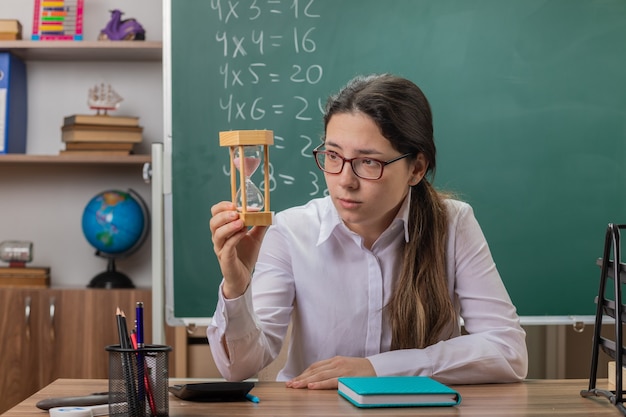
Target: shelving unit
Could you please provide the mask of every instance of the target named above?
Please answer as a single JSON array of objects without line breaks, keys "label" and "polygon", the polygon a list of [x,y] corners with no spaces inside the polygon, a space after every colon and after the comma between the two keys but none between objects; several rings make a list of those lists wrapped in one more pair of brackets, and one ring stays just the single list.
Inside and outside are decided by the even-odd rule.
[{"label": "shelving unit", "polygon": [[122,157],[118,156],[108,156],[70,155],[40,155],[18,154],[8,154],[6,155],[0,155],[0,164],[91,164],[95,163],[102,164],[143,164],[151,161],[151,156],[142,154],[131,155]]},{"label": "shelving unit", "polygon": [[[54,130],[50,135],[45,128],[35,132],[29,128],[27,142],[39,145],[31,146],[26,154],[12,154],[0,155],[0,169],[3,177],[12,179],[1,186],[4,195],[12,195],[0,204],[4,217],[0,221],[0,241],[8,239],[29,239],[39,248],[37,262],[52,266],[53,273],[51,284],[52,288],[75,285],[100,267],[99,259],[92,259],[91,254],[77,258],[72,262],[60,262],[64,255],[60,250],[61,246],[71,253],[81,253],[86,245],[73,219],[79,216],[87,198],[101,190],[111,188],[132,188],[148,200],[149,188],[146,181],[151,155],[146,149],[150,142],[160,138],[159,127],[154,128],[154,123],[163,120],[158,109],[152,109],[151,118],[141,118],[147,126],[151,126],[152,135],[145,138],[141,153],[125,156],[60,154],[55,148],[42,148],[40,144],[59,141],[61,134],[57,130],[67,112],[54,111],[54,123],[50,123],[50,112],[36,106],[29,109],[28,120],[34,126],[48,126]],[[158,41],[0,41],[0,51],[11,52],[26,62],[30,98],[37,102],[47,99],[41,89],[49,82],[54,85],[53,94],[60,100],[77,100],[63,96],[63,89],[55,87],[66,85],[70,88],[76,82],[84,84],[91,76],[87,71],[93,71],[93,78],[97,80],[114,66],[115,71],[110,79],[114,85],[119,80],[135,82],[145,79],[143,71],[148,70],[152,80],[157,81],[154,76],[161,66],[163,43]],[[145,247],[142,251],[126,262],[126,267],[133,276],[136,285],[143,287],[149,284],[150,269]],[[37,223],[45,211],[35,208],[44,194],[48,196],[47,207],[52,207],[64,219],[56,224],[49,233],[40,232]],[[69,228],[72,239],[59,246],[54,236],[65,236],[64,228]],[[143,97],[144,89],[131,89],[128,95],[135,100],[135,111],[138,97]],[[149,84],[146,97],[152,97],[161,84]],[[61,68],[68,68],[67,77]],[[69,212],[79,212],[75,215],[67,216]],[[97,68],[106,68],[100,74]],[[46,72],[49,65],[52,71]]]},{"label": "shelving unit", "polygon": [[158,41],[32,41],[24,40],[22,41],[0,41],[0,51],[9,51],[26,61],[162,61],[162,42]]},{"label": "shelving unit", "polygon": [[[28,153],[0,155],[0,176],[5,179],[0,187],[0,192],[5,198],[0,198],[0,240],[31,240],[35,246],[33,264],[51,267],[51,287],[27,289],[0,287],[0,326],[1,369],[10,369],[0,381],[0,414],[12,403],[21,400],[56,378],[70,377],[91,378],[107,374],[105,346],[117,342],[114,313],[117,306],[130,310],[139,299],[146,303],[146,330],[151,331],[151,248],[148,242],[136,253],[120,262],[119,269],[130,276],[137,289],[94,290],[84,288],[89,279],[106,267],[106,261],[96,256],[82,234],[81,215],[86,204],[93,195],[107,189],[134,189],[149,203],[151,189],[145,180],[146,164],[151,162],[150,142],[162,140],[162,109],[159,102],[162,95],[161,65],[163,43],[159,41],[42,41],[0,41],[0,51],[14,54],[26,63],[28,84]],[[77,155],[59,154],[61,144],[60,127],[66,115],[90,111],[86,105],[87,88],[101,81],[111,83],[125,99],[120,112],[139,116],[145,129],[143,143],[134,149],[144,153],[125,156]],[[123,9],[131,16],[137,16],[153,39],[161,37],[160,1],[143,0]],[[32,17],[27,2],[13,0],[0,7],[5,17],[13,17],[25,22]],[[112,0],[91,3],[91,26],[103,27],[106,11],[115,8]],[[26,23],[23,34],[29,37],[30,31]],[[85,343],[74,340],[80,334]],[[29,375],[28,382],[23,381],[22,375]],[[27,310],[31,321],[23,318]]]},{"label": "shelving unit", "polygon": [[[116,61],[127,62],[139,62],[143,61],[158,62],[162,61],[162,42],[157,41],[39,41],[0,41],[0,51],[6,51],[11,52],[25,61],[65,61],[72,62],[97,61],[106,62]],[[99,163],[104,164],[142,164],[150,161],[150,155],[131,155],[127,157],[111,156],[91,156],[9,154],[11,155],[0,155],[0,164],[34,163],[77,164]]]}]

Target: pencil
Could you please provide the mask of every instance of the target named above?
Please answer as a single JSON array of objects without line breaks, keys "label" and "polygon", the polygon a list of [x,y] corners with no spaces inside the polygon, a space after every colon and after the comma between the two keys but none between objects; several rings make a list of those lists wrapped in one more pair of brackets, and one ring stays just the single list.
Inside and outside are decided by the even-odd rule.
[{"label": "pencil", "polygon": [[122,321],[122,315],[121,311],[119,307],[117,307],[116,314],[117,324],[119,337],[120,345],[120,346],[123,350],[125,347],[125,343],[126,337],[124,333],[124,327]]},{"label": "pencil", "polygon": [[[129,416],[140,416],[140,410],[137,403],[137,391],[135,388],[135,382],[132,364],[132,358],[128,352],[121,352],[122,369],[126,386],[128,406],[129,406]],[[118,306],[116,314],[118,325],[118,330],[120,341],[120,347],[124,350],[132,348],[127,328],[126,318],[124,313]]]},{"label": "pencil", "polygon": [[[123,310],[120,310],[122,319],[122,324],[123,344],[122,348],[127,349],[133,349],[131,343],[125,314]],[[122,341],[119,342],[122,344]]]}]

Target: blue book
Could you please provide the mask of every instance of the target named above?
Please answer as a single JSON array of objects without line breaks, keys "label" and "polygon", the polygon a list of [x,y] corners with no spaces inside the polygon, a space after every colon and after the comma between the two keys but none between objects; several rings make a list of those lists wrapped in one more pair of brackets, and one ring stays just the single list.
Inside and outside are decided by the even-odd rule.
[{"label": "blue book", "polygon": [[339,377],[338,382],[338,393],[357,407],[367,408],[380,407],[403,407],[426,406],[452,406],[460,404],[461,396],[457,391],[431,378],[424,376],[390,376],[388,377]]},{"label": "blue book", "polygon": [[15,153],[26,153],[27,105],[26,74],[26,70],[24,62],[14,55],[8,52],[0,52],[0,154]]}]

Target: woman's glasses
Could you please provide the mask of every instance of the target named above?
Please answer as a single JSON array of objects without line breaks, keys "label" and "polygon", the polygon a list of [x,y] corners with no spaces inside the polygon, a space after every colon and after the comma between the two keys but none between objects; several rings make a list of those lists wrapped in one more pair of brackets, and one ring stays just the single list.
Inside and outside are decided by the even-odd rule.
[{"label": "woman's glasses", "polygon": [[372,180],[376,180],[382,177],[385,166],[412,155],[411,153],[404,154],[388,161],[383,161],[376,159],[367,157],[349,158],[351,159],[344,158],[335,152],[320,150],[324,143],[322,143],[312,151],[319,168],[326,173],[331,174],[338,174],[342,172],[345,163],[350,163],[352,169],[355,175],[363,179]]}]

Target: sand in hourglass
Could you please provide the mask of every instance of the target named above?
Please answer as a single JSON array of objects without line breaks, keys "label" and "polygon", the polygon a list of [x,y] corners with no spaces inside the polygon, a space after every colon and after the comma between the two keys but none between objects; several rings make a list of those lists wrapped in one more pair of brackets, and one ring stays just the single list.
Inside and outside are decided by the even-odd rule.
[{"label": "sand in hourglass", "polygon": [[[254,157],[244,157],[243,164],[244,162],[244,172],[246,187],[247,206],[246,211],[251,212],[260,212],[263,208],[263,197],[261,193],[251,180],[250,178],[260,165],[261,159]],[[238,209],[241,210],[242,206],[241,190],[238,190],[237,199]],[[233,160],[235,166],[238,170],[240,166],[240,159],[237,155]]]},{"label": "sand in hourglass", "polygon": [[[249,178],[257,169],[260,165],[261,159],[257,158],[249,157],[244,157],[244,175]],[[238,169],[240,166],[240,162],[239,157],[235,157],[233,160],[236,168]]]}]

